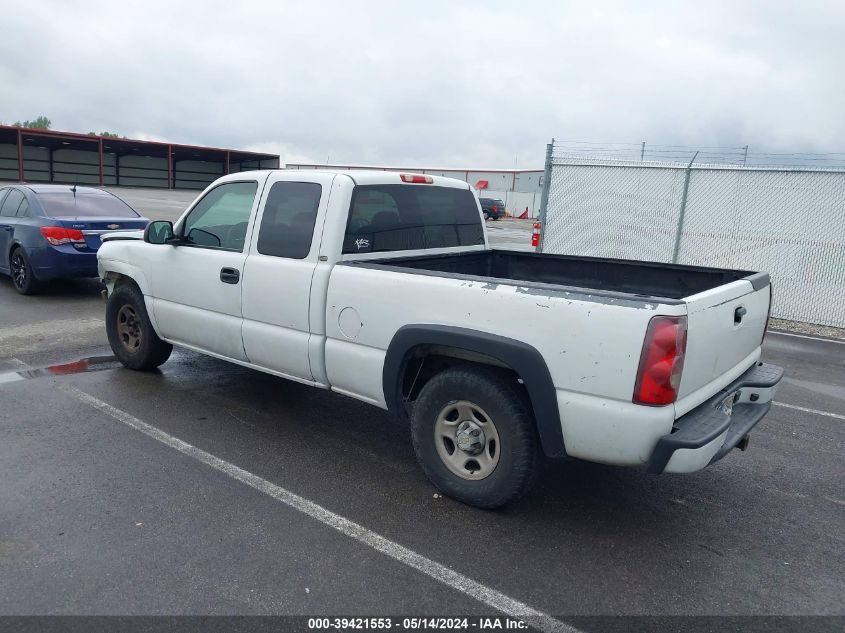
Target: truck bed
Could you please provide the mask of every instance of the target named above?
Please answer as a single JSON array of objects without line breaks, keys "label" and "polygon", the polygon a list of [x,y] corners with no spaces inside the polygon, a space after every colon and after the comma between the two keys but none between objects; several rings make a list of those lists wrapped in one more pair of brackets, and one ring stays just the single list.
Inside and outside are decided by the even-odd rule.
[{"label": "truck bed", "polygon": [[684,298],[742,279],[748,279],[756,289],[769,283],[768,275],[764,273],[649,262],[534,253],[493,249],[466,253],[382,259],[354,262],[355,265],[387,267],[399,271],[416,270],[423,274],[441,274],[449,276],[530,284],[551,284],[589,292],[633,295],[647,299],[658,299],[664,302],[679,302]]}]

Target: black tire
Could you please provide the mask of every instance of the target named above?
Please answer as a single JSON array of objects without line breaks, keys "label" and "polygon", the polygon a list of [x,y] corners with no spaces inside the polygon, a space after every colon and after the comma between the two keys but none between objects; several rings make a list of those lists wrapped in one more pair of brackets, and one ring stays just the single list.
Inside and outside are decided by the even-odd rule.
[{"label": "black tire", "polygon": [[494,215],[493,220],[496,221],[500,220],[501,216],[495,216]]},{"label": "black tire", "polygon": [[23,295],[29,295],[37,293],[40,289],[41,285],[35,275],[30,261],[25,251],[22,247],[18,246],[11,251],[9,260],[10,266],[10,273],[13,285],[17,292]]},{"label": "black tire", "polygon": [[[422,389],[415,403],[411,419],[412,440],[418,461],[429,480],[446,495],[473,506],[490,509],[501,507],[523,495],[533,484],[540,467],[539,443],[529,402],[513,374],[490,367],[472,366],[451,368],[434,376]],[[493,421],[498,438],[498,462],[491,473],[482,479],[468,480],[454,473],[439,454],[435,434],[435,428],[443,411],[453,403],[466,401],[477,404]]]},{"label": "black tire", "polygon": [[106,309],[106,328],[110,345],[116,357],[125,367],[135,370],[152,370],[164,363],[169,357],[172,351],[172,345],[160,339],[153,328],[147,313],[143,296],[139,288],[132,283],[118,285],[109,296]]}]

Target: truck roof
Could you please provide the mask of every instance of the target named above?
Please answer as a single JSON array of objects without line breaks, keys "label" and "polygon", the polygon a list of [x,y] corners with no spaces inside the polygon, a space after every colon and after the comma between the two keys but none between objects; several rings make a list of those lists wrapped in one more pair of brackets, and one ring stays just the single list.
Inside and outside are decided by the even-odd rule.
[{"label": "truck roof", "polygon": [[270,171],[282,171],[286,173],[297,173],[306,176],[320,173],[325,174],[346,175],[358,185],[403,184],[399,174],[411,174],[421,176],[432,181],[428,184],[436,186],[469,189],[470,184],[462,180],[446,177],[427,174],[418,174],[409,171],[405,172],[381,170],[346,170],[330,169],[312,169],[290,170],[285,169],[257,170],[237,172],[228,176],[236,178],[245,174],[261,174]]}]

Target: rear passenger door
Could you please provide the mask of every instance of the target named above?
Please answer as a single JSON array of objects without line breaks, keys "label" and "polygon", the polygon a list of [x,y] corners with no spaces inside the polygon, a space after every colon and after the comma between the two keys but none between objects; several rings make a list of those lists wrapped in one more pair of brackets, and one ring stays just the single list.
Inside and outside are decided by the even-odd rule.
[{"label": "rear passenger door", "polygon": [[244,349],[250,362],[284,376],[308,382],[314,381],[308,354],[315,343],[314,353],[322,352],[321,344],[324,339],[324,331],[315,332],[316,339],[312,339],[312,330],[323,322],[315,316],[313,325],[310,316],[312,278],[317,265],[323,224],[334,174],[315,174],[304,181],[302,175],[275,171],[270,176],[265,187],[244,271],[242,292]]},{"label": "rear passenger door", "polygon": [[9,269],[9,250],[12,245],[12,240],[16,226],[18,221],[17,217],[19,206],[27,204],[24,195],[16,189],[9,189],[7,190],[0,190],[0,256],[2,259],[0,266],[5,270]]}]

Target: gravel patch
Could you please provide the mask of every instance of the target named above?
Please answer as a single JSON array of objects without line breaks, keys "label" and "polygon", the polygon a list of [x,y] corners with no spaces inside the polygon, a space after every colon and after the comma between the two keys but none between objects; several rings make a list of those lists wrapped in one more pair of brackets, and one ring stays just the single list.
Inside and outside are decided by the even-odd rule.
[{"label": "gravel patch", "polygon": [[771,318],[769,324],[769,329],[789,332],[840,340],[845,340],[845,329],[835,327],[806,323],[781,319]]}]

